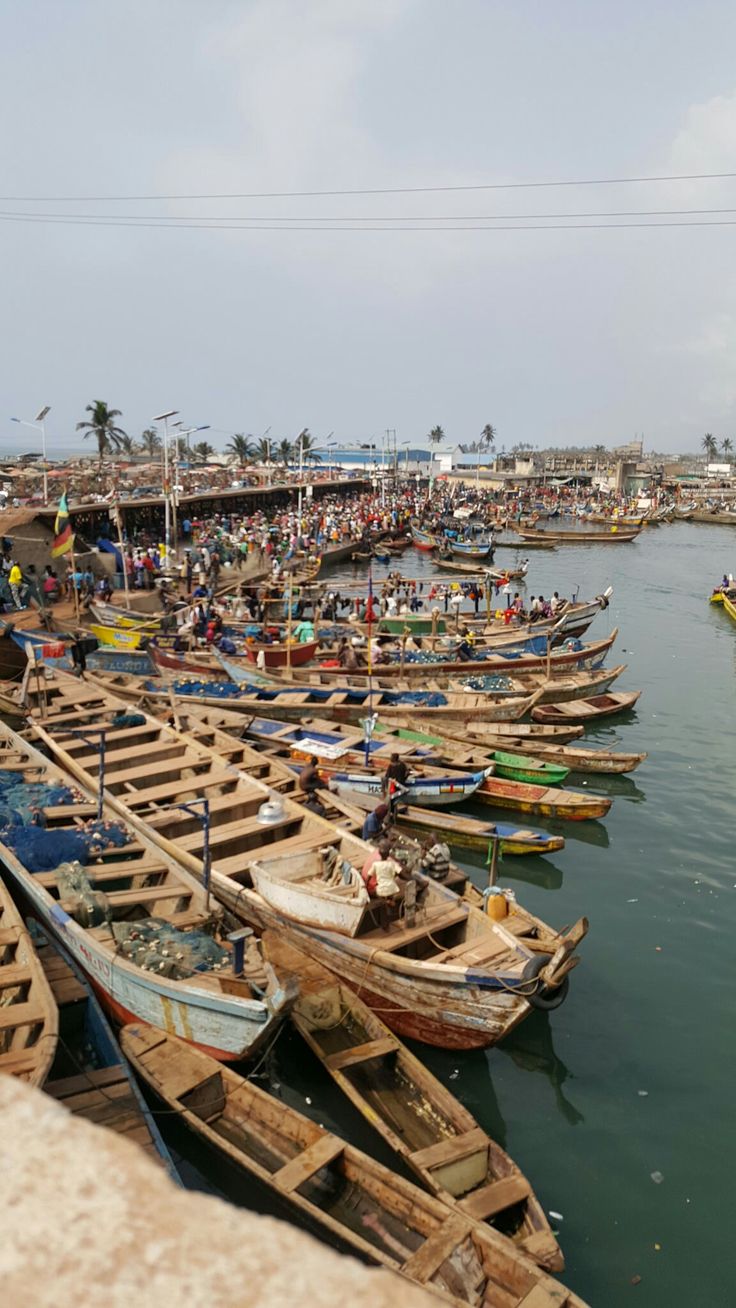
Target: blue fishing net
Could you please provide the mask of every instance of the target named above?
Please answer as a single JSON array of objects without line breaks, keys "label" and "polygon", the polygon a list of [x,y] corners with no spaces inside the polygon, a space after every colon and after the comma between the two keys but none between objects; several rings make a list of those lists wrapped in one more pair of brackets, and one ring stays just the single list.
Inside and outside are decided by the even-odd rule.
[{"label": "blue fishing net", "polygon": [[444,694],[437,692],[403,691],[405,692],[384,692],[382,698],[384,703],[396,705],[403,704],[430,707],[439,707],[447,704],[447,699]]},{"label": "blue fishing net", "polygon": [[77,862],[86,866],[91,854],[112,847],[119,848],[129,843],[130,838],[122,825],[100,821],[92,821],[74,829],[47,829],[42,826],[18,822],[7,826],[0,833],[1,841],[14,851],[19,860],[29,872],[35,873],[55,870],[62,862]]},{"label": "blue fishing net", "polygon": [[139,713],[126,713],[122,712],[113,718],[113,726],[116,728],[127,728],[145,725],[146,719],[144,715]]},{"label": "blue fishing net", "polygon": [[181,930],[162,919],[151,918],[129,923],[116,923],[112,928],[121,953],[142,968],[165,976],[182,978],[197,972],[216,971],[229,966],[230,956],[205,929],[193,929]]},{"label": "blue fishing net", "polygon": [[23,774],[9,771],[0,773],[0,827],[15,824],[31,823],[37,820],[41,808],[69,804],[75,802],[74,792],[66,786],[24,781]]}]

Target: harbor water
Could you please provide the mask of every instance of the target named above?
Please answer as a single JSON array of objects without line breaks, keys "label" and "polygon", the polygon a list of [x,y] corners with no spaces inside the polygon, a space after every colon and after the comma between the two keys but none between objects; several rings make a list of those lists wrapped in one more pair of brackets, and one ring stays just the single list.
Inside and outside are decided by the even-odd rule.
[{"label": "harbor water", "polygon": [[[417,1046],[417,1052],[524,1169],[559,1233],[568,1266],[563,1279],[595,1308],[611,1308],[637,1301],[650,1308],[731,1303],[736,1265],[728,1218],[733,1200],[733,1138],[736,893],[731,831],[735,772],[731,720],[736,704],[736,625],[706,598],[724,571],[736,571],[736,530],[680,523],[646,529],[633,545],[565,547],[531,553],[526,595],[579,592],[584,599],[614,587],[610,608],[597,617],[586,638],[599,638],[616,625],[621,631],[608,662],[629,665],[614,689],[642,689],[637,710],[586,732],[585,743],[650,754],[635,773],[619,777],[573,776],[568,784],[613,795],[613,808],[601,823],[530,822],[565,835],[567,847],[553,858],[503,858],[500,877],[532,911],[559,928],[586,914],[591,922],[566,1003],[551,1015],[536,1013],[497,1049],[460,1055]],[[391,1165],[392,1156],[338,1093],[297,1035],[286,1032],[260,1071],[278,1095]],[[262,1208],[262,1197],[233,1182],[219,1163],[170,1126],[196,1171],[190,1175],[243,1203]],[[406,576],[430,575],[432,562],[412,549],[398,565]],[[349,565],[329,575],[336,585],[368,574]],[[488,876],[480,856],[469,866],[478,885]],[[496,565],[510,564],[522,555],[499,549]],[[515,819],[484,807],[479,816]],[[375,590],[388,569],[375,565]]]}]

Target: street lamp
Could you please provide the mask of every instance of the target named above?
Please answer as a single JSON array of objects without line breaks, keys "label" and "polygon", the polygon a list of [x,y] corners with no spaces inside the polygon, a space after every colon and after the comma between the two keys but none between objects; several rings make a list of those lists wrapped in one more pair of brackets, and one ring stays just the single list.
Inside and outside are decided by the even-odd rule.
[{"label": "street lamp", "polygon": [[48,474],[46,456],[46,447],[45,420],[50,410],[50,406],[46,405],[40,409],[33,421],[22,420],[18,418],[11,418],[12,421],[24,426],[32,428],[41,431],[42,439],[43,473],[43,497],[44,505],[48,505]]},{"label": "street lamp", "polygon": [[178,506],[178,489],[180,449],[179,442],[183,437],[186,441],[188,450],[190,449],[189,439],[194,433],[210,429],[210,424],[201,425],[184,428],[182,422],[173,424],[174,430],[174,444],[173,478],[172,501],[172,538],[174,547],[176,547],[178,534],[177,514]]},{"label": "street lamp", "polygon": [[169,436],[168,419],[178,415],[179,411],[172,410],[153,417],[152,422],[164,422],[164,441],[163,446],[164,458],[163,481],[165,520],[165,545],[166,549],[165,566],[166,571],[170,571],[171,521],[170,488],[169,483]]},{"label": "street lamp", "polygon": [[405,449],[405,474],[408,478],[409,453],[410,441],[404,441],[400,443]]}]

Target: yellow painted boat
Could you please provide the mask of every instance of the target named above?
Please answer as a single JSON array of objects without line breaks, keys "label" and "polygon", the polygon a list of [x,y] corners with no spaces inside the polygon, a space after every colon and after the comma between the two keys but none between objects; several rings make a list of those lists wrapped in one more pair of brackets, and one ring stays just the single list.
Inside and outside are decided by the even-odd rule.
[{"label": "yellow painted boat", "polygon": [[98,624],[94,624],[89,627],[91,634],[95,636],[100,645],[123,650],[132,650],[140,648],[141,642],[145,639],[150,639],[152,633],[150,629],[144,630],[132,630]]},{"label": "yellow painted boat", "polygon": [[723,605],[724,609],[732,620],[736,623],[736,600],[735,600],[724,594],[723,597]]}]

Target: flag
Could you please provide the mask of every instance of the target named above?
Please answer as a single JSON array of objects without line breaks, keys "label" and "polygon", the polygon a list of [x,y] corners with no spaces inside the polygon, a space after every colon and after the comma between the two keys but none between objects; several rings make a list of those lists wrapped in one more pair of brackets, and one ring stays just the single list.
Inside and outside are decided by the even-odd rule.
[{"label": "flag", "polygon": [[55,537],[50,551],[53,558],[62,556],[73,548],[74,540],[69,515],[66,492],[62,492],[55,521]]}]

